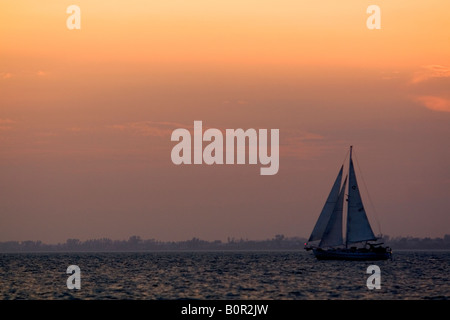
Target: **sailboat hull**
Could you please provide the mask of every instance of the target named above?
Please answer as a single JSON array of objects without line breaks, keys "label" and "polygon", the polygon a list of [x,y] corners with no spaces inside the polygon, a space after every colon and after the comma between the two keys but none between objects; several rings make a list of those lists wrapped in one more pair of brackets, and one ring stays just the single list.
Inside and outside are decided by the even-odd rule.
[{"label": "sailboat hull", "polygon": [[365,250],[343,249],[330,249],[326,250],[322,249],[313,249],[313,253],[318,260],[342,260],[363,261],[367,261],[386,260],[391,259],[392,251],[369,251]]}]

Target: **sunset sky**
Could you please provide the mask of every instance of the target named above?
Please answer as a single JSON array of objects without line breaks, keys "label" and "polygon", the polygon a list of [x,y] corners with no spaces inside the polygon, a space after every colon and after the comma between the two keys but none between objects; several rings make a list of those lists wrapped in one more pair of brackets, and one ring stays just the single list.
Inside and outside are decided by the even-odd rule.
[{"label": "sunset sky", "polygon": [[[392,236],[442,237],[450,232],[450,3],[446,0],[375,1],[221,0],[125,0],[97,1],[11,0],[0,3],[0,240],[39,240],[51,243],[62,242],[69,238],[87,239],[100,238],[125,239],[133,235],[161,240],[185,240],[195,237],[207,240],[234,238],[267,239],[277,234],[308,237],[313,227],[350,145],[354,146],[357,168],[367,212],[375,232]],[[263,176],[259,174],[260,165],[174,165],[171,160],[171,132],[177,128],[193,128],[194,120],[202,120],[204,128],[233,129],[280,129],[280,163],[277,175]],[[77,4],[81,10],[81,30],[69,30],[66,25],[68,5]],[[381,10],[381,30],[369,30],[366,25],[368,5],[377,4]]]}]

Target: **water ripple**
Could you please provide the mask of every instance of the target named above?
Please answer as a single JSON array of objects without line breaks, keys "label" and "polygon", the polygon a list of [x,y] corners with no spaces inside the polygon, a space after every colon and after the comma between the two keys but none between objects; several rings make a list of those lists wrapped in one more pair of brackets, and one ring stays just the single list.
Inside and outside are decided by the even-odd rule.
[{"label": "water ripple", "polygon": [[[309,253],[301,251],[297,252],[186,252],[130,253],[66,253],[0,254],[0,300],[23,299],[54,299],[58,300],[73,299],[101,299],[105,300],[124,299],[288,299],[387,299],[391,300],[408,299],[450,299],[450,293],[450,252],[396,252],[393,261],[362,262],[332,261],[318,261]],[[66,286],[67,275],[66,268],[73,263],[81,268],[81,282],[82,286],[80,290],[69,290]],[[381,270],[381,290],[369,290],[366,286],[367,275],[366,270],[370,264],[377,264]]]}]

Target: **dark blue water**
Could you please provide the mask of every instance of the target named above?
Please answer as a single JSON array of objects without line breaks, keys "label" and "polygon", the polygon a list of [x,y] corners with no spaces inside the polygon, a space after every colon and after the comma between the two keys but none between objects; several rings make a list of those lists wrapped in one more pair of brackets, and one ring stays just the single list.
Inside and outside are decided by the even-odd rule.
[{"label": "dark blue water", "polygon": [[[331,261],[317,261],[311,253],[302,251],[292,252],[171,252],[139,253],[56,253],[0,254],[0,300],[19,299],[192,299],[289,299],[387,299],[392,300],[415,299],[450,299],[450,252],[394,252],[394,260],[369,262]],[[81,270],[81,290],[68,290],[66,282],[69,275],[65,271],[69,265],[78,265]],[[379,265],[381,272],[381,289],[369,290],[366,285],[367,278],[371,275],[366,273],[367,267],[374,264]]]}]

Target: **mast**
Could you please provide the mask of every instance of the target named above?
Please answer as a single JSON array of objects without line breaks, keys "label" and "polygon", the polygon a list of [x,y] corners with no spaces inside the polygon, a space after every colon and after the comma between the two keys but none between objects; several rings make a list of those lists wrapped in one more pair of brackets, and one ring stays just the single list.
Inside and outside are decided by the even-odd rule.
[{"label": "mast", "polygon": [[353,146],[350,146],[350,151],[349,160],[351,163],[352,159],[352,150]]},{"label": "mast", "polygon": [[[348,223],[349,205],[349,194],[347,194],[347,218],[346,229],[345,244],[345,248],[348,248]],[[349,154],[349,164],[351,163],[352,163],[352,150],[353,146],[351,144]],[[350,189],[350,183],[348,188]],[[350,169],[350,165],[349,165],[349,169]]]},{"label": "mast", "polygon": [[373,232],[367,217],[359,190],[352,159],[352,146],[350,146],[349,182],[348,189],[347,221],[346,242],[345,240],[346,248],[349,243],[360,242],[377,239]]}]

